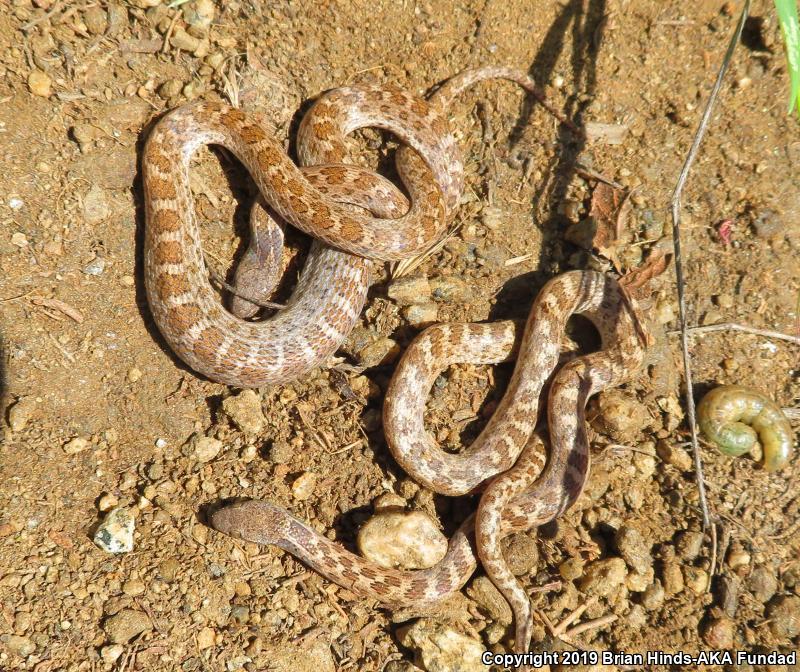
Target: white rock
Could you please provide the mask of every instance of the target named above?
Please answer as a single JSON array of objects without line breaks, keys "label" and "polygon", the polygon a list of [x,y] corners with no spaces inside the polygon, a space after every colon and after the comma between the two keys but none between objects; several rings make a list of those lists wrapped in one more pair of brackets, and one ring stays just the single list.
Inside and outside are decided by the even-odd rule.
[{"label": "white rock", "polygon": [[83,268],[83,273],[87,275],[98,276],[102,274],[105,269],[106,261],[101,257],[97,256]]},{"label": "white rock", "polygon": [[86,438],[80,437],[75,437],[63,445],[64,452],[70,455],[76,454],[85,450],[90,446],[90,442]]},{"label": "white rock", "polygon": [[357,541],[360,552],[366,558],[385,568],[422,569],[431,567],[441,560],[447,552],[447,540],[432,519],[423,512],[381,511],[372,516],[360,529]]},{"label": "white rock", "polygon": [[221,441],[212,437],[208,437],[196,434],[192,438],[192,455],[199,461],[205,463],[211,461],[221,452],[223,445]]},{"label": "white rock", "polygon": [[479,641],[459,633],[446,626],[427,619],[421,619],[399,634],[400,644],[416,651],[417,657],[416,664],[422,665],[427,672],[486,672],[487,668],[481,661],[481,656],[486,647]]},{"label": "white rock", "polygon": [[124,651],[124,647],[120,644],[112,644],[102,647],[100,654],[104,662],[111,664],[117,661]]},{"label": "white rock", "polygon": [[317,482],[317,476],[314,472],[306,471],[301,474],[292,484],[292,494],[294,498],[301,501],[309,499],[314,493]]},{"label": "white rock", "polygon": [[94,543],[101,549],[114,554],[131,552],[134,546],[133,537],[135,522],[129,510],[123,507],[116,507],[107,514],[98,528],[94,536]]}]

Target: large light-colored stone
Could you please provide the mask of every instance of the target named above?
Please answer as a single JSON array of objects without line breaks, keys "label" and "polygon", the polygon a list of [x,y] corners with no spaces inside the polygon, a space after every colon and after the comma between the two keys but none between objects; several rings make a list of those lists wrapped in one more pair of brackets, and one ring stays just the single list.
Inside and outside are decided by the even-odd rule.
[{"label": "large light-colored stone", "polygon": [[424,569],[433,566],[443,558],[447,550],[447,540],[435,523],[428,515],[420,511],[407,512],[399,511],[381,511],[370,518],[360,529],[357,541],[359,549],[363,556],[385,568]]},{"label": "large light-colored stone", "polygon": [[486,672],[486,667],[480,660],[485,647],[482,642],[457,632],[449,627],[428,619],[421,619],[409,627],[401,630],[398,635],[401,644],[415,651],[416,657],[415,663],[422,666],[427,672]]}]

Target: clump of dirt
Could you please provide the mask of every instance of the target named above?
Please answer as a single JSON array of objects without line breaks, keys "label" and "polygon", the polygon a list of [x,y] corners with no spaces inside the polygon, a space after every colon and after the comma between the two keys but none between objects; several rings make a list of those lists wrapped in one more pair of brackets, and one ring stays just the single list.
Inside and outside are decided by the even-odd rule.
[{"label": "clump of dirt", "polygon": [[[387,452],[379,410],[397,356],[426,322],[522,318],[545,279],[570,268],[610,267],[580,224],[597,217],[597,184],[617,184],[630,192],[614,262],[620,271],[635,268],[668,233],[666,206],[735,19],[729,3],[546,2],[388,2],[255,3],[194,0],[175,6],[154,0],[77,4],[46,0],[12,0],[0,14],[0,167],[0,330],[4,431],[0,459],[0,668],[35,670],[227,669],[412,670],[413,640],[383,610],[324,580],[281,551],[233,541],[206,526],[207,507],[227,497],[273,500],[350,549],[377,496],[395,492],[411,508],[437,515],[449,533],[476,502],[441,500],[406,477]],[[142,200],[137,157],[147,130],[161,113],[188,100],[229,98],[260,115],[288,145],[306,101],[328,89],[355,81],[394,82],[420,94],[467,66],[505,63],[531,72],[558,111],[591,132],[581,140],[509,83],[483,83],[457,99],[450,116],[465,152],[468,190],[457,215],[458,232],[411,274],[430,281],[431,300],[408,304],[387,270],[376,265],[369,303],[336,368],[318,370],[290,385],[244,393],[197,377],[170,353],[149,316],[141,278]],[[635,650],[798,650],[800,463],[796,457],[776,475],[704,448],[708,494],[718,519],[715,545],[703,534],[680,396],[675,289],[671,269],[651,281],[647,308],[655,338],[647,370],[623,390],[607,393],[592,405],[593,465],[588,487],[578,504],[554,524],[509,540],[507,555],[535,596],[537,649]],[[773,5],[756,1],[748,41],[740,47],[684,198],[684,244],[690,324],[732,322],[791,334],[797,331],[800,149],[796,120],[785,115],[787,76]],[[762,389],[785,408],[798,405],[797,345],[755,334],[720,329],[691,336],[697,395],[719,382]],[[227,155],[203,152],[192,178],[207,254],[224,274],[239,253],[253,187],[242,169]],[[451,366],[429,400],[427,425],[442,445],[454,450],[475,437],[502,393],[510,368]],[[496,652],[509,651],[512,634],[504,607],[479,575],[455,602],[428,617]],[[91,542],[98,525],[117,506],[135,517],[134,552],[110,556]],[[365,165],[383,164],[394,146],[377,133],[363,132],[352,142]]]}]

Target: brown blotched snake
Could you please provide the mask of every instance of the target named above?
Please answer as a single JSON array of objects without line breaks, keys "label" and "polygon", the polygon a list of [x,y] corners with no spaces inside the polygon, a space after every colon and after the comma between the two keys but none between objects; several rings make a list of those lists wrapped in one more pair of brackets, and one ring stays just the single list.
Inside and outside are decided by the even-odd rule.
[{"label": "brown blotched snake", "polygon": [[[215,380],[242,387],[289,381],[324,361],[346,337],[362,308],[368,283],[367,258],[386,260],[415,255],[440,236],[460,197],[464,167],[448,126],[445,109],[451,98],[475,82],[491,78],[510,79],[533,91],[533,83],[524,75],[501,67],[464,72],[445,83],[427,102],[395,87],[347,87],[327,93],[312,107],[298,131],[298,155],[304,168],[296,168],[269,134],[240,111],[213,103],[190,104],[166,115],[155,128],[146,145],[143,165],[146,203],[145,280],[152,311],[165,339],[189,365]],[[390,448],[400,465],[417,480],[436,492],[458,496],[485,486],[476,516],[469,517],[451,538],[446,556],[433,568],[413,572],[381,568],[341,548],[281,508],[260,500],[233,504],[212,514],[214,528],[240,538],[283,548],[336,583],[390,606],[430,603],[460,588],[474,571],[478,556],[495,584],[510,601],[516,617],[515,650],[528,651],[532,616],[528,597],[503,560],[498,543],[503,536],[550,521],[576,501],[590,468],[583,410],[589,395],[633,376],[642,364],[645,337],[631,304],[613,278],[594,272],[568,272],[550,281],[537,297],[524,331],[512,322],[437,325],[423,332],[406,351],[387,391],[383,420]],[[280,217],[318,239],[287,307],[263,322],[249,322],[223,309],[207,279],[188,180],[189,160],[198,146],[211,143],[227,146],[248,168],[266,202]],[[424,428],[425,395],[440,372],[454,362],[495,364],[517,355],[517,364],[506,394],[478,439],[458,456],[443,452]],[[344,136],[366,125],[392,130],[407,146],[398,151],[398,171],[408,191],[410,204],[392,184],[367,170],[344,164]],[[575,312],[589,316],[601,334],[604,349],[571,362],[557,373],[547,398],[551,449],[546,465],[541,443],[533,434],[542,387],[555,368],[566,321]],[[251,296],[268,297],[275,275],[263,271],[264,261],[283,240],[279,230],[259,206],[253,225],[253,239],[236,276]],[[239,316],[253,312],[244,300],[233,307]]]}]

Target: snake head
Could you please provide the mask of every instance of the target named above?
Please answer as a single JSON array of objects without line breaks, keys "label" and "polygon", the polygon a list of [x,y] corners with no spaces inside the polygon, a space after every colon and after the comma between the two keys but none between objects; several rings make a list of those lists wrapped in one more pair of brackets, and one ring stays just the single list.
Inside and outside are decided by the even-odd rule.
[{"label": "snake head", "polygon": [[224,506],[213,513],[210,518],[211,527],[229,536],[264,545],[278,545],[285,539],[287,511],[264,501],[254,500],[238,502]]}]

